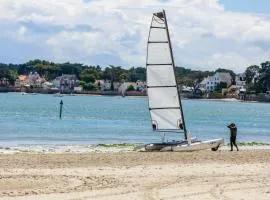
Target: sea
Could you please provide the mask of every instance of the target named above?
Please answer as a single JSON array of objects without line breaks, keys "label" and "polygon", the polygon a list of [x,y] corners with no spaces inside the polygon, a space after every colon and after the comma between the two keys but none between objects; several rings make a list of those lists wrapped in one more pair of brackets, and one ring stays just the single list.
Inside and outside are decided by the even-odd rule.
[{"label": "sea", "polygon": [[[148,101],[147,97],[131,97],[109,96],[96,96],[84,95],[56,97],[49,94],[23,95],[20,93],[0,93],[0,146],[4,147],[17,145],[75,145],[98,144],[118,144],[129,143],[133,144],[155,142],[160,142],[162,134],[158,133],[152,131],[148,106]],[[270,142],[270,103],[262,103],[214,100],[182,100],[184,114],[187,128],[194,138],[207,139],[224,138],[228,143],[229,139],[229,132],[227,125],[233,122],[238,126],[238,141],[245,142]],[[183,133],[170,133],[166,135],[166,140],[180,140],[184,138]],[[61,99],[63,101],[62,118],[59,117]]]}]

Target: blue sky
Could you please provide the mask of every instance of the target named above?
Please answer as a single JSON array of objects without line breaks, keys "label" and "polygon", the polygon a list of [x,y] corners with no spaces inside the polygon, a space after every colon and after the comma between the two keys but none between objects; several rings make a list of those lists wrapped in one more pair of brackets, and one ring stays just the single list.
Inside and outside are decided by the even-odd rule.
[{"label": "blue sky", "polygon": [[128,68],[134,66],[145,66],[146,42],[152,13],[164,9],[167,13],[175,59],[177,65],[194,69],[209,70],[214,70],[219,67],[231,69],[241,73],[248,65],[257,64],[270,59],[270,15],[269,11],[270,5],[270,0],[174,0],[146,0],[142,1],[134,0],[117,1],[107,0],[56,0],[52,1],[42,0],[1,0],[0,7],[0,62],[7,63],[21,63],[36,58],[49,60],[55,62],[77,62],[89,65],[95,65],[108,66],[109,64],[122,66]]},{"label": "blue sky", "polygon": [[244,12],[261,13],[270,14],[270,1],[268,0],[220,0],[220,3],[224,5],[227,10],[240,12]]}]

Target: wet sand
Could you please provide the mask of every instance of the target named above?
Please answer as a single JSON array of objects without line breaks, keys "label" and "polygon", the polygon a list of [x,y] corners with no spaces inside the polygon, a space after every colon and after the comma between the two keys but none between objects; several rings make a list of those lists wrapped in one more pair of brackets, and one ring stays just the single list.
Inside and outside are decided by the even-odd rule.
[{"label": "wet sand", "polygon": [[214,152],[210,151],[204,151],[188,153],[166,152],[162,153],[138,152],[96,153],[63,153],[59,154],[55,153],[50,154],[30,153],[6,154],[0,154],[0,199],[20,199],[79,200],[95,199],[99,200],[112,199],[118,200],[125,199],[183,199],[187,200],[192,199],[261,199],[270,200],[270,150],[250,150],[237,152],[221,151]]}]

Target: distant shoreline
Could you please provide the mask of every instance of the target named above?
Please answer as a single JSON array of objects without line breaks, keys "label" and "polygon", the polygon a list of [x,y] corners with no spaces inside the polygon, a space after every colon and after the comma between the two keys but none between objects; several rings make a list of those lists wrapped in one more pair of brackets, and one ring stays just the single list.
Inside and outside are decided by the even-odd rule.
[{"label": "distant shoreline", "polygon": [[[57,90],[54,91],[54,90],[45,89],[37,88],[21,90],[12,88],[2,88],[2,90],[0,90],[0,93],[6,93],[10,92],[19,93],[33,94],[31,93],[44,94],[56,94],[60,92]],[[72,94],[85,95],[99,95],[116,96],[122,96],[122,94],[120,92],[116,91],[90,91],[80,92],[75,91],[71,92],[61,92],[61,94],[66,95]],[[126,91],[125,94],[125,96],[147,96],[146,92],[134,91]]]},{"label": "distant shoreline", "polygon": [[[188,99],[192,100],[193,99],[200,100],[219,101],[232,102],[261,103],[270,103],[270,101],[263,99],[260,98],[256,99],[256,96],[253,98],[249,100],[243,100],[231,97],[205,98],[203,97],[195,98],[181,94],[181,98],[184,99]],[[89,91],[85,92],[81,92],[65,93],[60,93],[65,96],[74,95],[84,95],[111,96],[122,96],[122,94],[117,91]],[[53,95],[58,93],[57,91],[47,90],[43,90],[29,89],[25,91],[13,90],[15,89],[9,88],[9,90],[0,90],[0,93],[8,93],[8,92],[32,94],[34,93],[39,94],[48,94]],[[147,96],[147,92],[131,91],[127,91],[124,96],[139,96],[143,97]]]}]

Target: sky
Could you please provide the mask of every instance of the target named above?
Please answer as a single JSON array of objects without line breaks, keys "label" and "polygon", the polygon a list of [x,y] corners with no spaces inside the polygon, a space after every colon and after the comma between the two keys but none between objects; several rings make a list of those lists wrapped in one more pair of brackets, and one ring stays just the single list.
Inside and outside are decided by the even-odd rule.
[{"label": "sky", "polygon": [[33,59],[43,59],[55,62],[75,62],[90,65],[100,65],[104,67],[110,65],[121,66],[125,68],[145,66],[147,40],[152,13],[165,9],[168,21],[176,65],[198,70],[214,70],[218,68],[228,68],[240,73],[244,71],[249,65],[258,64],[270,59],[270,0],[149,0],[19,0],[0,0],[0,63],[23,63]]}]

